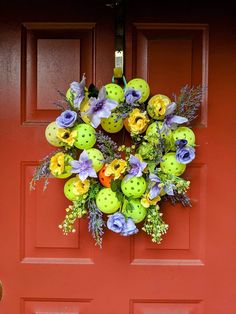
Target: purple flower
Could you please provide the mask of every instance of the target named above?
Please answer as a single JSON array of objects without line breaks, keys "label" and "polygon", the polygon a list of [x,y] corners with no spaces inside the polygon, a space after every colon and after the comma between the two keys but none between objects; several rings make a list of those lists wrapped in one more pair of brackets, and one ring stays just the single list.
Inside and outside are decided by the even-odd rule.
[{"label": "purple flower", "polygon": [[136,157],[132,155],[130,155],[129,162],[129,164],[131,168],[125,178],[126,181],[130,179],[135,176],[137,177],[141,177],[142,176],[142,172],[145,168],[147,165],[147,163],[146,162],[142,162]]},{"label": "purple flower", "polygon": [[77,113],[75,111],[69,110],[64,110],[58,118],[57,116],[56,123],[59,128],[65,128],[72,127],[77,119]]},{"label": "purple flower", "polygon": [[176,159],[179,163],[183,164],[187,164],[191,162],[195,157],[195,149],[193,147],[189,146],[185,146],[181,148],[179,148],[177,149],[176,154]]},{"label": "purple flower", "polygon": [[75,81],[73,81],[70,85],[70,89],[74,96],[73,100],[74,106],[75,108],[80,109],[80,105],[83,100],[85,96],[85,91],[84,93],[85,85],[85,81],[86,79],[84,74],[80,83]]},{"label": "purple flower", "polygon": [[108,229],[112,230],[114,232],[119,233],[123,230],[126,223],[126,221],[124,215],[118,212],[112,215],[110,215],[107,221],[107,225]]},{"label": "purple flower", "polygon": [[134,88],[127,88],[125,92],[125,97],[126,103],[131,104],[132,104],[140,99],[142,95],[141,91],[133,89]]},{"label": "purple flower", "polygon": [[181,140],[177,140],[176,139],[175,144],[178,148],[182,148],[186,146],[188,142],[186,139],[179,139]]},{"label": "purple flower", "polygon": [[99,92],[98,97],[98,98],[91,97],[89,100],[90,109],[84,113],[82,114],[88,115],[91,124],[94,128],[98,127],[100,123],[102,118],[107,118],[111,115],[111,111],[116,108],[119,105],[116,101],[109,99],[106,98],[106,91],[105,87],[102,87]]},{"label": "purple flower", "polygon": [[155,198],[160,194],[161,190],[159,186],[161,182],[159,178],[159,177],[154,174],[150,173],[149,178],[151,182],[152,185],[150,190],[149,195],[150,200],[154,199]]},{"label": "purple flower", "polygon": [[182,124],[187,122],[188,120],[187,118],[180,116],[174,115],[173,112],[175,111],[176,107],[176,103],[172,102],[167,107],[165,114],[165,119],[164,119],[161,131],[161,133],[165,133],[165,134],[169,133],[170,130],[172,130],[176,129],[179,124]]},{"label": "purple flower", "polygon": [[173,197],[174,193],[175,185],[169,182],[166,182],[164,186],[164,191],[165,191],[167,195],[172,195]]},{"label": "purple flower", "polygon": [[121,235],[126,236],[128,236],[138,233],[138,230],[135,224],[131,218],[128,218],[126,222],[122,231],[121,230]]},{"label": "purple flower", "polygon": [[75,173],[79,175],[79,178],[83,181],[89,177],[97,178],[97,175],[95,171],[92,166],[92,160],[90,160],[88,155],[86,151],[84,150],[80,155],[80,156],[79,160],[73,160],[69,162],[72,167],[71,173]]}]

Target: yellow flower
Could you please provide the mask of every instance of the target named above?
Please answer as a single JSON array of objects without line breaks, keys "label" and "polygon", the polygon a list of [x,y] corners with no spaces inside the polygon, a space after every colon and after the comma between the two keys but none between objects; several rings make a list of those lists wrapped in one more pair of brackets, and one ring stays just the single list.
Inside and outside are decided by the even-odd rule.
[{"label": "yellow flower", "polygon": [[162,197],[158,196],[151,200],[150,200],[149,196],[150,198],[149,194],[145,193],[147,194],[144,194],[142,199],[141,200],[142,207],[143,205],[145,208],[149,208],[152,205],[156,205],[159,200],[160,202],[161,198]]},{"label": "yellow flower", "polygon": [[129,114],[128,121],[128,126],[130,129],[131,133],[138,134],[143,133],[146,129],[148,125],[149,120],[147,116],[146,112],[141,112],[140,109],[136,108]]},{"label": "yellow flower", "polygon": [[127,166],[127,162],[125,160],[121,159],[114,159],[107,167],[105,171],[105,175],[108,176],[113,175],[114,177],[114,179],[118,179],[121,175],[121,174],[125,172]]},{"label": "yellow flower", "polygon": [[90,181],[87,179],[83,181],[82,182],[78,176],[78,180],[75,181],[73,185],[73,193],[76,195],[82,195],[88,192],[90,185]]},{"label": "yellow flower", "polygon": [[69,145],[69,146],[73,146],[74,143],[76,139],[77,134],[77,130],[70,131],[70,130],[62,128],[58,128],[57,133],[57,137],[63,142]]},{"label": "yellow flower", "polygon": [[160,119],[164,118],[164,115],[166,111],[167,105],[171,103],[170,99],[166,96],[164,95],[158,94],[154,96],[149,100],[147,109],[149,114],[152,118],[156,119],[160,118]]},{"label": "yellow flower", "polygon": [[50,164],[49,168],[53,175],[59,175],[63,173],[65,168],[65,157],[64,153],[60,152],[56,154],[50,159]]}]

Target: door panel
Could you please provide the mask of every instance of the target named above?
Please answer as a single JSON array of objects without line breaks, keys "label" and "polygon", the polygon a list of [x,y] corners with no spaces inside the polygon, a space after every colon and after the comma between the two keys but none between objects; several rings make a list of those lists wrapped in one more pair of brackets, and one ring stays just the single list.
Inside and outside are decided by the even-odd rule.
[{"label": "door panel", "polygon": [[[173,93],[177,94],[182,86],[187,84],[192,86],[201,85],[206,86],[208,82],[208,25],[194,24],[135,23],[133,26],[133,31],[132,46],[129,47],[128,55],[133,55],[133,76],[142,77],[148,81],[153,95],[159,93],[172,97]],[[144,235],[139,235],[135,237],[132,247],[133,263],[137,264],[176,265],[203,265],[204,256],[205,234],[205,225],[202,218],[206,210],[205,201],[206,182],[207,178],[206,160],[204,139],[207,135],[206,122],[207,124],[207,93],[205,93],[201,111],[198,120],[195,124],[194,131],[197,137],[197,144],[201,144],[201,150],[197,148],[197,158],[189,166],[184,176],[186,179],[191,181],[191,190],[189,194],[193,204],[193,208],[183,208],[180,204],[173,208],[168,204],[163,204],[164,218],[170,226],[170,228],[162,244],[158,246],[153,243]],[[177,224],[176,221],[182,222]]]},{"label": "door panel", "polygon": [[[3,285],[3,298],[0,304],[0,312],[4,314],[56,313],[71,314],[81,313],[98,314],[235,314],[235,293],[236,288],[235,221],[236,215],[234,206],[235,154],[233,135],[235,131],[235,75],[236,71],[235,52],[236,48],[235,21],[230,7],[218,8],[213,12],[206,7],[204,11],[196,4],[195,10],[189,11],[179,4],[167,9],[166,4],[147,0],[144,6],[139,8],[130,0],[126,8],[126,49],[125,54],[126,78],[142,77],[149,82],[152,94],[161,93],[171,96],[186,84],[207,86],[199,117],[194,125],[197,139],[197,158],[188,168],[185,177],[191,181],[190,197],[193,205],[191,209],[167,203],[162,205],[164,217],[170,228],[161,245],[153,244],[148,236],[141,232],[132,238],[122,237],[106,230],[102,250],[96,247],[88,231],[87,218],[78,223],[75,234],[64,237],[58,227],[63,219],[68,203],[63,194],[64,180],[51,179],[47,190],[43,193],[43,181],[38,184],[36,191],[29,193],[29,183],[38,160],[53,150],[44,137],[45,126],[58,116],[59,111],[53,103],[60,100],[57,89],[65,93],[71,80],[79,80],[85,71],[88,85],[91,81],[100,87],[111,81],[114,59],[114,11],[102,1],[57,3],[35,2],[34,8],[27,1],[12,7],[6,5],[1,11],[0,70],[0,106],[2,161],[0,239],[1,255],[0,279]],[[122,140],[124,134],[115,137]]]}]

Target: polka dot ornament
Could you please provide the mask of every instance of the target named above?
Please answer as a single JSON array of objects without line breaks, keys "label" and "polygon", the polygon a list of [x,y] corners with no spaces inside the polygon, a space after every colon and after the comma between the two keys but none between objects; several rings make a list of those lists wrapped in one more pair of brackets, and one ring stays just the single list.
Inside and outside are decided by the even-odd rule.
[{"label": "polka dot ornament", "polygon": [[150,94],[150,89],[148,83],[144,80],[140,78],[136,78],[129,81],[126,86],[126,90],[128,88],[132,88],[141,92],[142,94],[142,95],[139,101],[140,103],[145,102],[148,98]]},{"label": "polka dot ornament", "polygon": [[108,99],[110,99],[114,100],[119,103],[123,101],[124,99],[124,92],[122,88],[119,85],[112,83],[105,85],[106,91],[106,95]]},{"label": "polka dot ornament", "polygon": [[128,197],[135,198],[139,198],[145,193],[146,187],[146,182],[144,178],[142,177],[134,177],[130,179],[126,180],[126,177],[122,180],[121,185],[121,189],[124,195]]},{"label": "polka dot ornament", "polygon": [[179,176],[185,172],[186,166],[187,165],[179,163],[176,159],[176,155],[175,152],[169,152],[163,156],[163,160],[160,164],[161,169],[164,173],[171,174],[176,175],[174,176]]},{"label": "polka dot ornament", "polygon": [[57,137],[57,132],[58,128],[56,124],[56,122],[51,122],[46,128],[45,132],[45,136],[48,142],[49,143],[54,146],[56,147],[60,147],[64,145],[62,141]]},{"label": "polka dot ornament", "polygon": [[85,149],[89,149],[93,147],[96,142],[96,134],[94,129],[91,125],[83,123],[75,126],[75,127],[72,129],[77,131],[77,134],[76,139],[74,143],[74,146],[81,150]]},{"label": "polka dot ornament", "polygon": [[115,212],[120,208],[121,204],[118,199],[115,192],[114,192],[109,188],[102,188],[97,195],[96,200],[96,204],[99,210],[102,212],[107,214],[111,214]]},{"label": "polka dot ornament", "polygon": [[101,119],[101,125],[104,130],[109,133],[116,133],[120,131],[123,127],[123,120],[121,119],[117,120],[117,115],[114,113],[112,113],[109,118],[105,118]]},{"label": "polka dot ornament", "polygon": [[91,148],[91,149],[86,150],[90,160],[92,160],[92,165],[95,171],[98,172],[103,167],[103,163],[104,157],[100,150],[99,150],[95,148]]},{"label": "polka dot ornament", "polygon": [[138,223],[144,220],[145,216],[146,218],[147,211],[145,207],[141,205],[141,204],[140,200],[136,199],[132,199],[127,203],[131,206],[128,207],[132,209],[127,209],[127,206],[124,206],[126,207],[122,209],[123,214],[128,218],[133,218],[131,219],[135,222],[133,223]]}]

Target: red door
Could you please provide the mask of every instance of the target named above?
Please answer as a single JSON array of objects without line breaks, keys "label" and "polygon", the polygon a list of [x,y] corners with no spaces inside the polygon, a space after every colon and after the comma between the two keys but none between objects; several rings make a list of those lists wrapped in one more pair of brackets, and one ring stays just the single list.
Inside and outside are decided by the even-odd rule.
[{"label": "red door", "polygon": [[1,76],[1,163],[2,167],[0,237],[1,257],[0,278],[3,293],[0,308],[2,314],[60,313],[67,314],[85,313],[94,314],[232,314],[236,313],[236,257],[235,250],[236,238],[235,225],[236,215],[234,201],[235,157],[235,96],[236,50],[235,21],[232,14],[232,7],[216,8],[214,12],[196,5],[195,9],[177,6],[167,8],[166,4],[154,4],[150,1],[139,7],[136,3],[128,2],[126,18],[126,78],[142,77],[149,82],[153,94],[160,92],[170,96],[185,84],[202,84],[207,87],[200,115],[194,127],[197,137],[197,158],[188,168],[186,176],[191,182],[190,196],[193,204],[192,209],[166,204],[162,207],[165,221],[169,224],[170,228],[161,245],[153,244],[143,232],[131,238],[121,237],[106,230],[102,250],[96,247],[87,229],[87,220],[81,220],[76,234],[65,237],[57,227],[63,219],[67,203],[62,192],[64,182],[52,179],[46,192],[42,192],[42,184],[38,184],[36,192],[29,192],[29,183],[35,166],[40,158],[53,150],[44,137],[45,126],[59,114],[52,103],[59,98],[56,89],[65,91],[72,80],[79,80],[82,74],[86,73],[88,82],[95,82],[99,87],[111,80],[113,66],[114,44],[113,11],[102,2],[94,1],[84,3],[72,1],[54,6],[50,3],[44,4],[39,1],[36,7],[23,3],[6,7],[1,11],[2,17],[0,54]]}]

